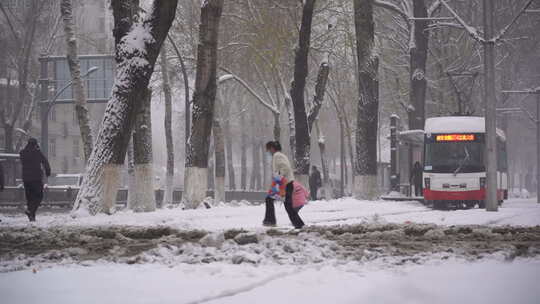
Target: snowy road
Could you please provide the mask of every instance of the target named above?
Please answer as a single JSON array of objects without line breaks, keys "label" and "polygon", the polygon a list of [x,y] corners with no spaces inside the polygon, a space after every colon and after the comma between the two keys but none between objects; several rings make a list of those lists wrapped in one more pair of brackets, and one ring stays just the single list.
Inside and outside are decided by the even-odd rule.
[{"label": "snowy road", "polygon": [[332,267],[254,266],[221,264],[201,265],[190,265],[182,264],[172,267],[161,265],[129,265],[107,264],[91,267],[71,266],[48,269],[35,273],[24,271],[0,275],[0,291],[2,303],[11,304],[24,303],[85,304],[103,303],[158,304],[223,304],[254,303],[261,304],[294,303],[326,304],[331,303],[386,303],[449,303],[502,304],[513,303],[536,304],[540,298],[540,291],[537,287],[540,277],[540,261],[527,261],[508,263],[494,260],[472,263],[458,261],[434,262],[430,264],[407,266],[397,269],[386,269],[379,264],[361,266],[347,265]]},{"label": "snowy road", "polygon": [[[302,210],[301,215],[308,225],[327,225],[354,224],[370,222],[379,222],[402,223],[406,222],[425,223],[431,223],[439,225],[514,225],[531,226],[540,225],[540,205],[535,203],[535,199],[515,199],[505,202],[498,212],[487,212],[481,209],[446,211],[432,210],[417,202],[369,201],[360,201],[352,199],[312,202]],[[146,226],[166,226],[179,229],[200,229],[210,231],[233,229],[262,230],[261,223],[264,211],[264,206],[239,206],[237,207],[218,207],[210,209],[187,210],[175,209],[167,209],[149,213],[133,213],[129,211],[120,211],[113,216],[103,215],[74,219],[68,214],[49,213],[44,215],[38,214],[37,227],[68,226],[92,226],[115,225]],[[0,214],[0,227],[25,227],[29,225],[26,216],[22,215],[13,216]],[[278,226],[289,227],[288,219],[283,207],[278,205],[277,210]]]}]

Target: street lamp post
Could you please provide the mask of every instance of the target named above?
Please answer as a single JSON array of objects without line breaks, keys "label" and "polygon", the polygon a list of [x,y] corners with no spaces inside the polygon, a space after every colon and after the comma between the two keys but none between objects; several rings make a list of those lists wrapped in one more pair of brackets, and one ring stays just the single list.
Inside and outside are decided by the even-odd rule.
[{"label": "street lamp post", "polygon": [[[73,80],[70,80],[65,86],[58,90],[52,99],[48,100],[48,86],[49,82],[48,78],[48,66],[47,62],[44,58],[41,62],[41,100],[40,104],[41,114],[41,141],[42,151],[47,158],[49,150],[48,143],[48,135],[49,131],[48,118],[49,113],[52,108],[56,103],[57,100],[63,92],[73,85]],[[82,76],[81,74],[81,79],[85,79],[93,73],[100,69],[98,68],[100,67],[94,66],[88,69]]]}]

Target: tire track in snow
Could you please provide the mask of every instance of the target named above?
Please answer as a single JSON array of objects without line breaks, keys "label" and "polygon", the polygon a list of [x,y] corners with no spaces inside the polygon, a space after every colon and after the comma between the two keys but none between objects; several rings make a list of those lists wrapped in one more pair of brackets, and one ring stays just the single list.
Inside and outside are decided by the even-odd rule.
[{"label": "tire track in snow", "polygon": [[290,272],[281,272],[273,275],[254,283],[244,286],[237,288],[226,290],[220,292],[216,295],[203,297],[197,300],[191,301],[185,304],[199,304],[234,296],[251,291],[255,289],[263,286],[269,283],[278,279],[284,278],[301,272],[302,271],[292,271]]}]

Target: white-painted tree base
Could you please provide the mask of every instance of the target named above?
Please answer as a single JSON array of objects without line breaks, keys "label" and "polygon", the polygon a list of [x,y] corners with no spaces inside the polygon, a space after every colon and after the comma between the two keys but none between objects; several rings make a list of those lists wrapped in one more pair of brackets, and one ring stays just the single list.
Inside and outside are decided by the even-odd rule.
[{"label": "white-painted tree base", "polygon": [[187,209],[195,209],[203,202],[207,195],[208,182],[207,178],[208,174],[208,169],[206,168],[190,167],[185,168],[184,192],[182,201]]},{"label": "white-painted tree base", "polygon": [[377,175],[365,175],[363,176],[355,176],[354,195],[355,198],[365,200],[373,200],[377,199],[379,194],[378,191]]},{"label": "white-painted tree base", "polygon": [[136,189],[136,181],[134,169],[133,167],[131,170],[128,170],[128,189],[127,206],[128,208],[132,208],[129,206],[132,206],[136,205],[136,193],[135,195]]},{"label": "white-painted tree base", "polygon": [[155,195],[153,183],[153,164],[135,164],[134,170],[135,182],[134,197],[129,203],[128,208],[136,212],[148,212],[155,211],[156,208]]},{"label": "white-painted tree base", "polygon": [[225,178],[223,177],[215,177],[215,182],[214,197],[215,203],[219,203],[223,202],[224,203],[226,202],[225,195]]},{"label": "white-painted tree base", "polygon": [[174,176],[170,175],[166,175],[165,188],[163,201],[161,207],[162,208],[173,203],[173,194],[174,188],[173,184]]},{"label": "white-painted tree base", "polygon": [[102,183],[101,183],[103,188],[102,193],[102,203],[101,201],[102,208],[102,212],[107,214],[111,214],[115,212],[116,202],[118,189],[120,184],[120,173],[122,169],[121,165],[112,164],[108,164],[103,167]]},{"label": "white-painted tree base", "polygon": [[324,191],[324,198],[328,200],[330,199],[334,199],[334,194],[332,190],[332,188],[329,183],[323,187]]}]

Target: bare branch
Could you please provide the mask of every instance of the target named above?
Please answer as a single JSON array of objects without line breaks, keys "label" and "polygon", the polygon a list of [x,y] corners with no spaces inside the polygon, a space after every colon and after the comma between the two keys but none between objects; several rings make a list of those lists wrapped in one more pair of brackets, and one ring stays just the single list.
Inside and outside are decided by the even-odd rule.
[{"label": "bare branch", "polygon": [[374,0],[374,5],[379,7],[384,8],[398,14],[400,16],[405,20],[405,22],[409,23],[409,18],[412,16],[410,16],[398,6],[394,3],[382,0]]},{"label": "bare branch", "polygon": [[456,11],[451,8],[446,2],[445,0],[440,0],[442,5],[447,8],[447,9],[456,19],[458,23],[462,25],[465,30],[473,39],[483,43],[486,42],[480,35],[477,29],[469,25],[458,15]]},{"label": "bare branch", "polygon": [[528,8],[532,3],[535,0],[529,0],[520,11],[512,20],[509,24],[502,29],[497,35],[492,38],[492,42],[496,42],[502,39],[502,38],[515,23],[521,16],[524,12],[525,13]]}]

